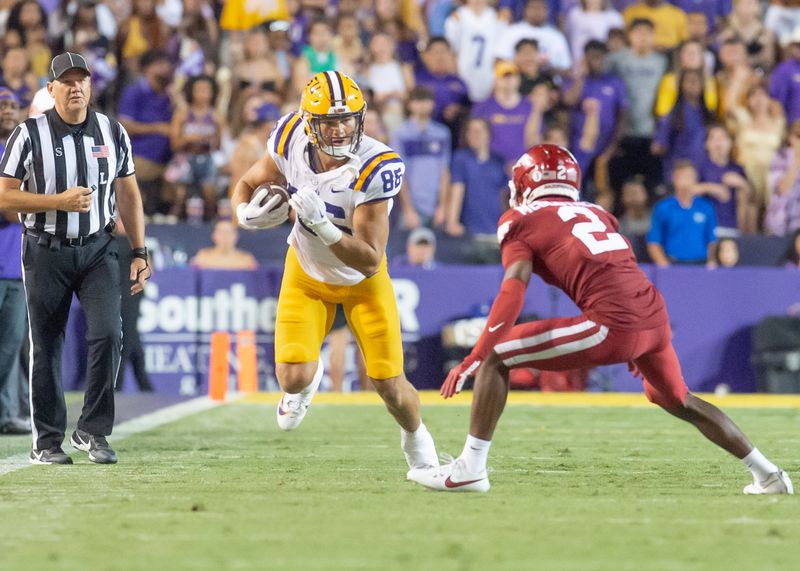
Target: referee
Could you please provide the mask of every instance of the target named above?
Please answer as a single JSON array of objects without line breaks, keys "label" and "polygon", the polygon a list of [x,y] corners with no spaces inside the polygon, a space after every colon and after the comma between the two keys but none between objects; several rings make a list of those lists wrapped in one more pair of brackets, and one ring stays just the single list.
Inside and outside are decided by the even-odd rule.
[{"label": "referee", "polygon": [[129,137],[117,121],[88,109],[91,97],[91,73],[83,56],[68,52],[56,56],[50,64],[47,88],[55,103],[55,108],[20,123],[10,135],[0,166],[0,208],[24,214],[22,250],[23,278],[28,309],[31,345],[29,378],[33,441],[30,462],[36,464],[72,464],[72,460],[61,448],[66,428],[66,409],[60,375],[61,354],[72,295],[77,294],[87,318],[88,365],[84,406],[71,440],[72,446],[87,453],[94,463],[116,463],[117,457],[104,438],[111,433],[114,419],[114,387],[120,364],[121,339],[118,246],[112,236],[117,209],[127,229],[132,252],[130,295],[140,294],[150,273],[144,241],[143,207],[136,181]]}]

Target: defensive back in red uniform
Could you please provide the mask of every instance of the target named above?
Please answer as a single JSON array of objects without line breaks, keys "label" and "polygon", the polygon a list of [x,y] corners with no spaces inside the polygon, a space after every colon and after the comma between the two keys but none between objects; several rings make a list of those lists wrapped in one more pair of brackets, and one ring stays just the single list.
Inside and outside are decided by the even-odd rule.
[{"label": "defensive back in red uniform", "polygon": [[629,242],[625,237],[617,232],[619,225],[615,217],[596,204],[577,202],[564,197],[554,196],[535,200],[531,203],[510,209],[501,217],[498,227],[498,239],[501,245],[503,264],[507,269],[516,260],[530,260],[533,264],[533,271],[546,282],[563,290],[582,311],[597,321],[616,328],[640,330],[653,328],[668,322],[662,297],[638,266]]}]

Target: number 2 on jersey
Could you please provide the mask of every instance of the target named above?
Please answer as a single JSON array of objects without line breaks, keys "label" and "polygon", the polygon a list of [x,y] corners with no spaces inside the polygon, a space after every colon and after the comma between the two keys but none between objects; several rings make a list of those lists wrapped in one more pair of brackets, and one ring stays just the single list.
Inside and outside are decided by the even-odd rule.
[{"label": "number 2 on jersey", "polygon": [[[610,231],[603,221],[589,208],[580,206],[566,205],[558,208],[558,215],[564,222],[568,222],[578,215],[582,215],[589,219],[589,222],[580,222],[575,224],[572,229],[572,234],[584,244],[593,255],[614,251],[628,249],[628,245],[622,235]],[[604,239],[595,237],[595,233],[605,233]]]}]

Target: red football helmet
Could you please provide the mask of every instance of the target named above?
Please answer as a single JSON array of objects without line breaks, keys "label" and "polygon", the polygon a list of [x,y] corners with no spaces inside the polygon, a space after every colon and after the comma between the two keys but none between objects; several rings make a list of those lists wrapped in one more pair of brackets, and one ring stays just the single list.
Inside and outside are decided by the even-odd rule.
[{"label": "red football helmet", "polygon": [[508,182],[511,193],[510,202],[511,207],[519,206],[530,202],[537,198],[548,195],[559,195],[568,197],[578,201],[581,182],[581,173],[580,168],[575,158],[569,150],[558,145],[548,144],[541,144],[533,147],[520,157],[513,167],[512,172],[512,180]]}]

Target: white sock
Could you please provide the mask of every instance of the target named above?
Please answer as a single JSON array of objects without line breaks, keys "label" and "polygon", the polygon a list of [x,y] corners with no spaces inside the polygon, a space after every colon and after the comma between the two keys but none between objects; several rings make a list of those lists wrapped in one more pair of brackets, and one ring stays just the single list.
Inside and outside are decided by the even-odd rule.
[{"label": "white sock", "polygon": [[414,431],[407,431],[401,427],[401,429],[407,439],[416,439],[420,437],[424,437],[425,435],[429,434],[427,428],[421,420],[418,428]]},{"label": "white sock", "polygon": [[302,390],[300,394],[304,397],[315,392],[324,373],[324,367],[320,358],[318,361],[318,366],[312,378],[312,382],[308,386]]},{"label": "white sock", "polygon": [[744,464],[753,474],[757,481],[764,481],[771,474],[779,471],[779,468],[771,462],[755,447],[750,453],[741,460]]},{"label": "white sock", "polygon": [[486,468],[491,441],[484,440],[468,435],[462,452],[460,457],[464,462],[468,471],[474,473],[483,472]]},{"label": "white sock", "polygon": [[414,432],[407,431],[401,427],[401,446],[407,458],[410,468],[419,467],[423,464],[427,466],[431,466],[438,465],[438,458],[432,436],[428,430],[424,423],[420,422],[420,424]]}]

